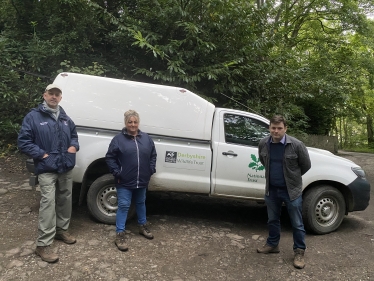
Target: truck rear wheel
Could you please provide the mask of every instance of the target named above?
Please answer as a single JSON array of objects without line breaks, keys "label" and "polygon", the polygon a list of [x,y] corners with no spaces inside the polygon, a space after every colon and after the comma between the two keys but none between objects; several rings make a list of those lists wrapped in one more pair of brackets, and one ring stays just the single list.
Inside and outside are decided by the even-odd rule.
[{"label": "truck rear wheel", "polygon": [[[87,194],[87,202],[88,208],[92,216],[99,221],[106,224],[116,224],[116,213],[118,208],[117,199],[117,193],[115,185],[114,178],[111,174],[106,174],[96,179],[91,185]],[[131,205],[128,213],[127,220],[132,219],[135,215],[136,211],[133,203]]]},{"label": "truck rear wheel", "polygon": [[346,205],[343,195],[336,188],[326,185],[322,185],[306,191],[303,198],[303,218],[306,231],[307,230],[317,234],[326,234],[336,230],[340,225],[345,215]]}]

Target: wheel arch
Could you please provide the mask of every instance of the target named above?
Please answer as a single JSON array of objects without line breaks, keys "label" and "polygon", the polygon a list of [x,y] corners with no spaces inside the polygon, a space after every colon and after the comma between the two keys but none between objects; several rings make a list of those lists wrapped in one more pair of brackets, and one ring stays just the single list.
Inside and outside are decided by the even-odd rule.
[{"label": "wheel arch", "polygon": [[347,215],[353,208],[353,196],[349,188],[345,185],[341,183],[334,181],[322,180],[320,181],[316,181],[308,185],[303,191],[303,195],[308,191],[318,186],[323,185],[328,185],[333,187],[340,191],[344,198],[346,207],[345,214]]},{"label": "wheel arch", "polygon": [[80,206],[86,199],[89,188],[94,181],[98,178],[106,174],[110,173],[104,157],[103,157],[92,162],[87,168],[84,174],[81,186],[79,201]]}]

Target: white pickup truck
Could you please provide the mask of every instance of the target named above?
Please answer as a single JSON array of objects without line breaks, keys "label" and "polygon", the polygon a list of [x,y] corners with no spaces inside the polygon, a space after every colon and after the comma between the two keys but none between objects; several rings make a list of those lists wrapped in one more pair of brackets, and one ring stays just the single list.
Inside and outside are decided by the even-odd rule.
[{"label": "white pickup truck", "polygon": [[[268,135],[269,120],[256,114],[224,108],[218,108],[187,89],[71,73],[60,73],[53,83],[59,85],[63,91],[61,105],[76,124],[80,143],[80,150],[77,154],[77,162],[73,171],[74,183],[81,183],[80,203],[86,199],[91,214],[102,223],[114,224],[117,207],[116,189],[113,178],[108,169],[104,158],[111,140],[124,126],[123,113],[131,108],[140,113],[140,128],[152,137],[156,145],[157,155],[156,173],[152,176],[148,191],[166,191],[192,193],[231,199],[245,199],[263,202],[265,185],[264,168],[259,161],[257,145],[260,139]],[[308,148],[313,167],[303,177],[304,193],[303,216],[306,229],[318,234],[325,234],[337,229],[348,212],[364,210],[368,206],[370,197],[370,185],[365,176],[365,172],[353,162],[321,149]]]}]

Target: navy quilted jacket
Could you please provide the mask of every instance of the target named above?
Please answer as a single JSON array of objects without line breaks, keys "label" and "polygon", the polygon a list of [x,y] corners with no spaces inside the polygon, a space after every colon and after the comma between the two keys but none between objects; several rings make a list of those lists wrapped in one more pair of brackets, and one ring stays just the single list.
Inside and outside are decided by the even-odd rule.
[{"label": "navy quilted jacket", "polygon": [[106,161],[110,171],[114,175],[116,182],[116,187],[122,187],[130,189],[148,187],[151,175],[155,173],[156,160],[157,156],[155,146],[153,141],[149,135],[138,130],[138,135],[135,137],[128,134],[126,128],[124,128],[121,133],[115,136],[110,143],[106,157]]},{"label": "navy quilted jacket", "polygon": [[[32,109],[24,118],[20,132],[18,136],[18,147],[20,151],[33,158],[35,167],[35,173],[40,174],[48,172],[64,173],[74,168],[75,162],[76,154],[67,152],[67,150],[70,146],[74,146],[78,152],[79,148],[78,137],[75,124],[66,114],[62,107],[60,107],[60,113],[57,121],[52,114],[44,109],[43,104],[41,104],[36,108]],[[48,157],[44,158],[43,157],[45,153],[49,155]]]}]

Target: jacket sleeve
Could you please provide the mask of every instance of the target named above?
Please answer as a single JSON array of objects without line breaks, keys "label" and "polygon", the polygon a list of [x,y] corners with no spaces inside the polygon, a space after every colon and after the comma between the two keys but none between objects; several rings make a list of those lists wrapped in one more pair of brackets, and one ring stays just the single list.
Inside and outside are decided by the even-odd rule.
[{"label": "jacket sleeve", "polygon": [[152,147],[150,159],[150,165],[152,174],[156,173],[156,165],[157,155],[154,142],[153,141],[151,137],[149,137],[151,145],[152,145]]},{"label": "jacket sleeve", "polygon": [[75,123],[71,120],[70,119],[71,123],[71,134],[70,138],[71,136],[70,146],[74,146],[76,149],[76,151],[79,151],[79,147],[78,136],[76,129],[76,127]]},{"label": "jacket sleeve", "polygon": [[114,177],[118,177],[120,175],[121,169],[121,168],[118,161],[119,148],[117,144],[117,142],[115,138],[113,138],[110,144],[107,152],[105,158],[106,162],[110,172]]},{"label": "jacket sleeve", "polygon": [[258,151],[259,159],[262,165],[265,166],[265,162],[262,156],[261,155],[261,151],[264,144],[264,142],[262,139],[259,143],[258,147]]},{"label": "jacket sleeve", "polygon": [[301,175],[304,175],[311,167],[311,163],[308,151],[305,145],[301,142],[299,146],[299,153],[298,157],[299,161],[299,166],[301,171]]},{"label": "jacket sleeve", "polygon": [[18,136],[17,143],[19,150],[34,159],[42,159],[44,155],[46,152],[38,146],[35,142],[35,138],[33,128],[33,120],[32,116],[29,114],[27,115],[26,115],[22,123],[21,129]]}]

